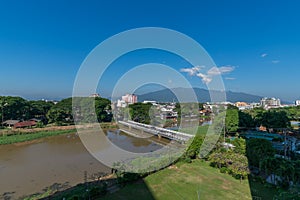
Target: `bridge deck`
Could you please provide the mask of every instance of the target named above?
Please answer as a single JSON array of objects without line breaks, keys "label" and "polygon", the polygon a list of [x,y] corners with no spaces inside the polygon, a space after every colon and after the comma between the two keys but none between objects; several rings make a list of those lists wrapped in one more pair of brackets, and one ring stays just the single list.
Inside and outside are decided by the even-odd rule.
[{"label": "bridge deck", "polygon": [[167,129],[150,125],[140,123],[132,121],[118,121],[118,123],[119,123],[126,126],[141,130],[154,135],[159,135],[166,138],[182,142],[182,141],[185,142],[194,137],[195,136],[184,133]]}]

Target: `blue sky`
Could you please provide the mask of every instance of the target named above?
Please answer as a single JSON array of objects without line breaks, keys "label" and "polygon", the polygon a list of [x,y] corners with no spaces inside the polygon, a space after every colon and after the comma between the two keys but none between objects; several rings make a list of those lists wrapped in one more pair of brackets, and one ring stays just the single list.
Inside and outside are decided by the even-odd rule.
[{"label": "blue sky", "polygon": [[[1,71],[0,86],[0,95],[17,95],[32,99],[44,98],[57,99],[71,96],[74,80],[82,62],[92,49],[104,40],[113,35],[129,29],[141,27],[162,27],[176,30],[190,36],[202,45],[210,55],[218,67],[229,66],[233,68],[231,72],[223,75],[225,85],[227,90],[237,91],[266,96],[273,96],[292,101],[300,98],[300,90],[298,81],[300,73],[300,25],[299,1],[213,1],[100,1],[43,1],[0,1],[0,67]],[[99,93],[108,96],[113,85],[118,77],[135,65],[147,62],[162,62],[171,66],[179,71],[190,66],[169,53],[154,51],[135,52],[116,61],[99,85]],[[191,76],[184,74],[194,87],[206,87],[198,76]]]}]

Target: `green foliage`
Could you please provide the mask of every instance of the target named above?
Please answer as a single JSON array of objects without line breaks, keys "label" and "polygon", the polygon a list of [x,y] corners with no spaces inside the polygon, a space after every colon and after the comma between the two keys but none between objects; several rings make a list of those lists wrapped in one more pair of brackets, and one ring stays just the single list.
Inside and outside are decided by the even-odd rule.
[{"label": "green foliage", "polygon": [[95,108],[98,121],[99,122],[111,122],[112,120],[111,105],[111,101],[107,99],[98,97],[96,97],[95,100]]},{"label": "green foliage", "polygon": [[202,135],[198,133],[196,135],[189,146],[185,154],[185,157],[193,159],[195,159],[198,155],[199,157],[200,149],[204,139]]},{"label": "green foliage", "polygon": [[[290,127],[290,120],[291,120],[295,119],[295,115],[291,113],[299,109],[295,108],[290,107],[292,108],[283,108],[285,109],[280,108],[272,109],[267,111],[261,108],[255,108],[251,110],[244,112],[252,116],[252,120],[248,117],[249,122],[254,123],[255,126],[259,126],[261,125],[265,126],[269,129],[270,128],[286,128]],[[247,120],[245,117],[245,124],[243,121],[243,125],[247,125],[246,120]],[[300,115],[300,108],[299,110],[299,117]]]},{"label": "green foliage", "polygon": [[270,157],[266,157],[260,164],[260,169],[262,170],[268,175],[274,174],[281,177],[281,181],[279,182],[282,187],[286,187],[290,185],[290,181],[292,181],[296,185],[300,183],[300,162],[298,159],[297,161],[289,160],[281,158]]},{"label": "green foliage", "polygon": [[[25,119],[31,118],[30,117],[29,113],[30,109],[28,102],[24,99],[20,97],[16,97],[6,96],[7,97],[2,96],[1,98],[0,96],[0,105],[1,109],[0,110],[1,114],[1,118],[2,120],[2,115],[4,116],[4,120],[11,119],[16,119],[20,120]],[[2,107],[3,109],[3,114],[2,111]]]},{"label": "green foliage", "polygon": [[285,128],[290,127],[290,122],[288,116],[287,118],[287,113],[284,111],[273,110],[269,110],[265,112],[262,115],[261,123],[262,125],[267,127],[268,128]]},{"label": "green foliage", "polygon": [[253,138],[248,140],[247,139],[246,151],[247,155],[250,165],[257,167],[259,167],[262,160],[268,157],[274,157],[275,153],[275,151],[271,143],[271,142],[268,141],[264,139],[259,139]]},{"label": "green foliage", "polygon": [[40,100],[36,101],[28,101],[28,102],[30,109],[30,115],[31,117],[35,117],[39,118],[41,117],[45,117],[47,113],[51,108],[54,104],[53,102],[47,102]]},{"label": "green foliage", "polygon": [[73,123],[72,106],[72,98],[68,98],[62,100],[55,105],[48,111],[47,116],[49,123],[55,123],[58,125],[69,124]]},{"label": "green foliage", "polygon": [[151,119],[149,115],[150,107],[151,109],[152,105],[151,103],[143,104],[145,103],[137,103],[129,105],[129,111],[131,119],[132,120],[140,123],[149,124]]},{"label": "green foliage", "polygon": [[228,168],[226,167],[222,167],[220,170],[221,173],[229,173],[230,172]]},{"label": "green foliage", "polygon": [[242,138],[237,138],[237,137],[231,142],[235,147],[233,151],[236,153],[244,155],[246,154],[246,140]]},{"label": "green foliage", "polygon": [[64,99],[52,107],[47,113],[47,117],[50,123],[55,123],[59,125],[70,124],[74,123],[73,114],[77,122],[89,123],[100,122],[110,122],[112,119],[110,100],[98,97],[94,98],[86,97],[75,97],[71,98]]},{"label": "green foliage", "polygon": [[218,167],[222,173],[228,173],[232,175],[234,177],[238,179],[243,179],[247,178],[247,177],[250,172],[248,168],[248,162],[247,157],[241,154],[228,150],[229,151],[225,151],[213,152],[209,157],[209,162],[210,160],[212,166]]},{"label": "green foliage", "polygon": [[249,113],[241,111],[238,112],[239,123],[239,127],[244,128],[251,128],[255,126],[255,125],[254,121],[252,117]]},{"label": "green foliage", "polygon": [[237,108],[228,108],[226,112],[226,116],[225,121],[226,131],[229,132],[237,132],[239,123],[239,119],[238,110]]},{"label": "green foliage", "polygon": [[[4,120],[12,119],[21,120],[27,120],[33,118],[37,118],[41,119],[43,123],[47,123],[46,116],[46,114],[54,104],[51,102],[47,102],[39,100],[40,101],[28,101],[20,97],[19,97],[4,96],[0,97],[0,116],[1,120],[3,115],[4,116]],[[3,109],[3,114],[2,111],[2,107]]]},{"label": "green foliage", "polygon": [[40,122],[37,122],[36,126],[37,128],[41,128],[45,127],[44,123],[42,121],[38,121]]},{"label": "green foliage", "polygon": [[293,120],[297,121],[300,120],[300,106],[290,106],[292,107],[288,107],[273,109],[274,110],[283,111],[287,113],[287,118],[288,116],[289,120]]}]

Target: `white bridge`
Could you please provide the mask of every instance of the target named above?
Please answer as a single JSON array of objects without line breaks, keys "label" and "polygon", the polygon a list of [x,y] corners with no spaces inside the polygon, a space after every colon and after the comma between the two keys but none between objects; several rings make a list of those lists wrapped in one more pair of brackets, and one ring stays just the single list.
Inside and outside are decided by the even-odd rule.
[{"label": "white bridge", "polygon": [[180,132],[167,129],[163,128],[136,122],[132,121],[128,120],[130,121],[118,121],[118,124],[120,124],[126,127],[127,128],[128,127],[129,132],[133,130],[132,129],[140,130],[142,134],[143,133],[150,133],[150,134],[158,136],[160,138],[162,137],[181,142],[185,142],[194,137],[193,135],[188,134]]}]

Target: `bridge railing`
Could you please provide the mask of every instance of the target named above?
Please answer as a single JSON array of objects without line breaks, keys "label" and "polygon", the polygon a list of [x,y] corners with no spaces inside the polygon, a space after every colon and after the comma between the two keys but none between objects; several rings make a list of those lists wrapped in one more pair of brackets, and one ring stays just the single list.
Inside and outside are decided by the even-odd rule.
[{"label": "bridge railing", "polygon": [[186,141],[194,137],[191,135],[184,133],[167,129],[150,125],[140,123],[132,121],[126,121],[128,122],[122,121],[118,121],[118,123],[140,129],[152,134],[156,135],[160,134],[160,135],[168,138],[182,141]]}]

